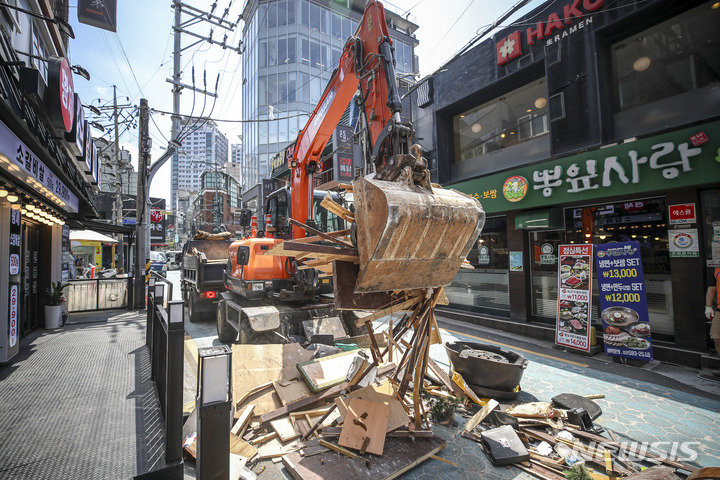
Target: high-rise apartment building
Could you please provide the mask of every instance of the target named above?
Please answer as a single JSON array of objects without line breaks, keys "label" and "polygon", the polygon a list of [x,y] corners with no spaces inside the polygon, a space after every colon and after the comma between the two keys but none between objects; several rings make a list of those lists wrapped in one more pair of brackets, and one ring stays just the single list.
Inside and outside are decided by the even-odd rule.
[{"label": "high-rise apartment building", "polygon": [[[365,0],[354,0],[325,2],[306,0],[246,0],[242,16],[246,20],[243,32],[243,41],[246,49],[243,58],[242,103],[244,124],[242,138],[242,192],[246,191],[270,176],[270,159],[294,141],[319,100],[335,66],[339,64],[341,54],[348,37],[355,34],[365,6]],[[417,27],[391,5],[383,1],[395,49],[397,75],[405,77],[415,71],[414,48],[417,42],[413,34]]]},{"label": "high-rise apartment building", "polygon": [[172,177],[171,204],[176,209],[178,204],[178,190],[197,192],[201,190],[201,174],[208,169],[222,168],[228,160],[228,140],[219,130],[213,121],[184,120],[181,124],[182,145],[178,153],[172,158]]}]

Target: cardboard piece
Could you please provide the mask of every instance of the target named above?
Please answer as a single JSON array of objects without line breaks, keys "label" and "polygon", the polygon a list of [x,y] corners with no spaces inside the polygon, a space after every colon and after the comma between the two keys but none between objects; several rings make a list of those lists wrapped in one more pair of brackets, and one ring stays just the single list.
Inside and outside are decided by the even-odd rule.
[{"label": "cardboard piece", "polygon": [[255,404],[254,415],[260,415],[274,410],[282,406],[281,401],[273,388],[264,389],[245,398],[242,405],[237,405],[238,400],[242,399],[249,390],[269,382],[284,380],[290,380],[298,378],[296,367],[297,363],[309,361],[313,353],[304,349],[297,343],[282,345],[276,344],[254,345],[232,345],[233,383],[233,401],[237,409],[241,408],[246,404]]},{"label": "cardboard piece", "polygon": [[378,455],[382,455],[385,442],[388,420],[390,413],[390,408],[387,404],[358,399],[351,399],[348,405],[348,409],[344,418],[343,427],[338,442],[339,446],[350,448]]}]

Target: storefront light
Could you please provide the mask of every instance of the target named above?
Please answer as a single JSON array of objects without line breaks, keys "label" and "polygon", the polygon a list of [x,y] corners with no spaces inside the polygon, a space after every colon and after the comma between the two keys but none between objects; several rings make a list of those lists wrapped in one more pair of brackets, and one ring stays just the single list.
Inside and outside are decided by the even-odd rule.
[{"label": "storefront light", "polygon": [[19,198],[17,195],[11,193],[7,195],[7,200],[11,203],[13,203],[18,202]]},{"label": "storefront light", "polygon": [[18,203],[14,203],[11,205],[11,209],[15,210],[19,210],[21,209],[21,205]]},{"label": "storefront light", "polygon": [[471,131],[474,133],[479,133],[482,129],[482,128],[481,124],[477,123],[474,123],[471,127]]},{"label": "storefront light", "polygon": [[713,3],[710,7],[711,10],[715,10],[719,8],[720,8],[720,2]]},{"label": "storefront light", "polygon": [[534,104],[537,109],[541,109],[546,107],[547,103],[547,99],[544,97],[539,97],[535,100]]},{"label": "storefront light", "polygon": [[633,69],[638,72],[640,72],[644,71],[648,69],[651,63],[651,59],[650,58],[646,56],[642,56],[635,60],[633,64]]},{"label": "storefront light", "polygon": [[26,215],[26,217],[33,219],[37,216],[32,212],[28,212]]},{"label": "storefront light", "polygon": [[21,213],[22,215],[26,215],[27,214],[27,210],[25,208],[21,208]]},{"label": "storefront light", "polygon": [[36,207],[36,206],[32,204],[28,204],[27,206],[26,204],[26,209],[29,211],[34,211]]},{"label": "storefront light", "polygon": [[2,198],[8,196],[9,192],[5,189],[0,189],[0,198]]}]

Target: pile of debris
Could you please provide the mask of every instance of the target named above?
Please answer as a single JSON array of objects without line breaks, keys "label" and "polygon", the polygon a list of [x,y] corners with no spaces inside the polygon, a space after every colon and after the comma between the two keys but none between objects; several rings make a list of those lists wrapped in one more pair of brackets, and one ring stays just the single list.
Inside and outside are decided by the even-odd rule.
[{"label": "pile of debris", "polygon": [[[443,289],[434,289],[357,320],[371,331],[370,323],[383,317],[388,323],[383,333],[330,341],[333,346],[305,348],[299,344],[233,345],[232,389],[235,417],[231,432],[231,457],[242,467],[264,461],[282,462],[296,480],[367,478],[376,480],[393,478],[430,458],[458,467],[454,463],[437,455],[447,443],[431,429],[433,424],[455,425],[456,409],[470,417],[460,435],[479,444],[493,464],[500,466],[512,465],[540,479],[676,479],[675,469],[689,473],[697,469],[669,457],[635,449],[592,422],[603,412],[593,400],[573,394],[560,394],[548,402],[501,404],[495,399],[476,392],[456,369],[444,370],[429,355],[430,345],[442,343],[434,314],[434,306],[443,300]],[[499,350],[495,355],[479,355],[482,345],[456,342],[445,347],[458,353],[458,358],[508,362],[508,368],[525,368],[527,361]],[[633,454],[658,465],[641,472],[640,460],[630,458]],[[389,312],[407,312],[393,325]],[[194,446],[190,441],[185,450],[194,457]],[[321,326],[314,325],[314,332],[323,334]]]}]

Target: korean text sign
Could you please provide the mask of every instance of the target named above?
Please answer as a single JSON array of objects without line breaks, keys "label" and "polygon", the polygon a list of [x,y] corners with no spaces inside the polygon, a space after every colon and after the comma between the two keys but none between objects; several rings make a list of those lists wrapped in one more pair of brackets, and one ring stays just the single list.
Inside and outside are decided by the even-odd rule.
[{"label": "korean text sign", "polygon": [[599,298],[603,326],[605,350],[607,355],[635,359],[649,360],[653,358],[646,294],[641,260],[639,243],[634,241],[596,245],[596,252]]},{"label": "korean text sign", "polygon": [[590,351],[590,317],[592,296],[593,244],[582,244],[580,245],[560,245],[558,249],[559,254],[558,265],[558,276],[559,280],[556,322],[556,344],[562,346],[584,351]]}]

